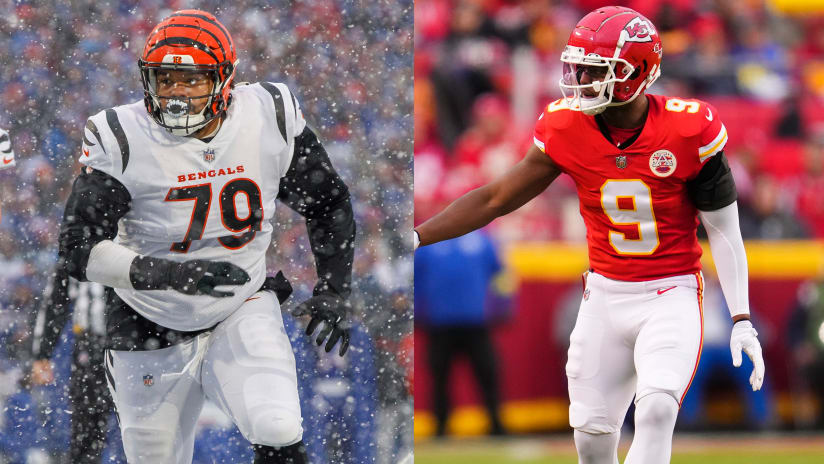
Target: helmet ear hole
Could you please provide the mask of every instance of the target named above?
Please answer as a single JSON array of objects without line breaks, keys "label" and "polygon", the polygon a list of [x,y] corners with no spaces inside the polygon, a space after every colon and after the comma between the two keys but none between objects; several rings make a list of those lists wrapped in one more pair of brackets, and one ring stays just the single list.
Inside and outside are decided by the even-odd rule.
[{"label": "helmet ear hole", "polygon": [[[640,68],[636,68],[633,73],[632,73],[628,79],[628,80],[632,80],[636,79],[640,76],[641,72],[641,70]],[[646,65],[646,62],[643,63]]]}]

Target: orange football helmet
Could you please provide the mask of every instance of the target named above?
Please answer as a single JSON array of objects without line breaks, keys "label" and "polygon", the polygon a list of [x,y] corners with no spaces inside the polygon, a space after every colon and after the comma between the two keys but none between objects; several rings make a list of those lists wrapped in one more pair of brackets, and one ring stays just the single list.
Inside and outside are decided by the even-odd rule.
[{"label": "orange football helmet", "polygon": [[[233,41],[228,31],[212,14],[198,10],[180,10],[161,21],[152,31],[147,40],[141,57],[138,61],[144,90],[144,99],[148,113],[158,124],[176,135],[190,135],[226,111],[231,102],[231,91],[235,70],[238,62]],[[210,94],[185,98],[160,96],[157,92],[157,74],[159,70],[202,72],[210,73],[214,85]],[[192,99],[209,98],[205,107],[198,113],[191,115]],[[165,111],[160,102],[166,99]]]}]

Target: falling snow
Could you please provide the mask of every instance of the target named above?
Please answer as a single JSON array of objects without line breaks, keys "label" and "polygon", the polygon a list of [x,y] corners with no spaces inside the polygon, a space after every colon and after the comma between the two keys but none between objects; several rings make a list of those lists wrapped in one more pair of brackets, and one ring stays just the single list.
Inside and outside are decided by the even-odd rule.
[{"label": "falling snow", "polygon": [[[34,328],[57,256],[57,238],[64,205],[79,167],[78,160],[85,119],[101,110],[143,99],[137,63],[146,35],[157,22],[178,8],[196,8],[213,12],[232,33],[240,59],[236,80],[285,82],[299,99],[306,119],[320,136],[337,170],[349,186],[358,229],[351,300],[355,311],[350,352],[343,358],[327,354],[310,343],[299,323],[283,312],[297,361],[305,442],[313,463],[397,463],[411,451],[412,427],[411,371],[412,367],[411,250],[407,233],[412,224],[412,0],[198,1],[19,0],[0,4],[0,127],[9,130],[17,165],[0,174],[0,463],[67,463],[75,408],[91,407],[100,399],[81,392],[74,407],[69,400],[73,355],[77,370],[99,360],[94,337],[76,317],[67,321],[52,356],[54,380],[44,384],[32,376]],[[286,309],[309,296],[317,278],[303,220],[286,207],[276,210],[274,239],[266,260],[270,271],[283,270],[296,289]],[[253,458],[249,444],[216,405],[209,403],[199,415],[194,463],[249,463]],[[103,462],[125,462],[116,421],[110,416]]]}]

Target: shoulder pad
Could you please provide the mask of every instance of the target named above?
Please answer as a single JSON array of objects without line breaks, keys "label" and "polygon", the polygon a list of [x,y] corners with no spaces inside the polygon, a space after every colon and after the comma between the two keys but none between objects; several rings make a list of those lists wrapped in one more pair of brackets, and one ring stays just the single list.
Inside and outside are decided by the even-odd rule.
[{"label": "shoulder pad", "polygon": [[708,124],[707,115],[715,116],[714,112],[708,108],[707,104],[701,100],[666,97],[663,110],[665,117],[675,119],[674,125],[677,129],[680,136],[689,138],[700,135],[704,128]]},{"label": "shoulder pad", "polygon": [[544,112],[543,117],[547,119],[546,124],[553,129],[563,130],[571,126],[575,118],[577,111],[572,109],[569,105],[569,100],[562,98],[547,105]]},{"label": "shoulder pad", "polygon": [[306,123],[303,117],[298,101],[285,84],[268,82],[261,82],[260,86],[268,92],[274,105],[277,127],[284,139],[290,141],[300,134],[305,127]]},{"label": "shoulder pad", "polygon": [[79,161],[83,164],[118,178],[125,170],[128,165],[130,152],[128,139],[121,123],[118,113],[114,108],[110,108],[96,114],[88,119],[84,128],[82,150]]}]

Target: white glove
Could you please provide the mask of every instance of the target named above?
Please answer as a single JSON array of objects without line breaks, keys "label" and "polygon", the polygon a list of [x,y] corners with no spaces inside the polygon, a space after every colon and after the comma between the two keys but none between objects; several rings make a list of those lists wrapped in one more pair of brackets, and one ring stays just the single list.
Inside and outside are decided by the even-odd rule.
[{"label": "white glove", "polygon": [[743,320],[734,324],[731,334],[730,347],[734,367],[740,367],[742,363],[742,350],[748,355],[754,366],[754,368],[749,380],[754,392],[761,388],[763,382],[765,371],[765,367],[763,359],[761,346],[757,338],[757,332],[753,327],[749,320]]},{"label": "white glove", "polygon": [[413,240],[414,246],[413,250],[418,248],[420,244],[419,234],[413,229],[414,234],[414,238]]}]

